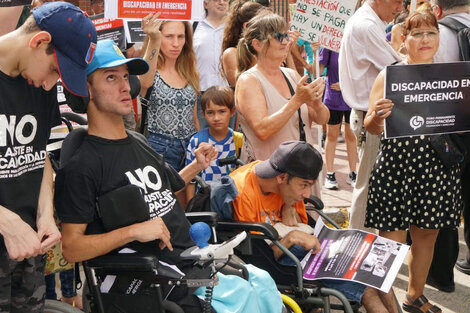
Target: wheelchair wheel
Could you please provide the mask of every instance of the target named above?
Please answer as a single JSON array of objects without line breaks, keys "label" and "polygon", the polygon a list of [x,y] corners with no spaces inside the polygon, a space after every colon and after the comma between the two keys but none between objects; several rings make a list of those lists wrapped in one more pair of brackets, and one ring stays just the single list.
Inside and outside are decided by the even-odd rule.
[{"label": "wheelchair wheel", "polygon": [[83,313],[83,311],[79,310],[79,309],[68,304],[60,301],[54,300],[46,300],[45,303],[45,307],[44,312],[47,313]]}]

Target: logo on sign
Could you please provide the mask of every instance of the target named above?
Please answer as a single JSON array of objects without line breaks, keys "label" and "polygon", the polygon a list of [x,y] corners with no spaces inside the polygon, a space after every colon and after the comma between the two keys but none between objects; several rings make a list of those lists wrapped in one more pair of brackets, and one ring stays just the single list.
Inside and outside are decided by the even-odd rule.
[{"label": "logo on sign", "polygon": [[413,116],[410,120],[410,126],[415,130],[423,126],[424,124],[424,118],[420,116]]}]

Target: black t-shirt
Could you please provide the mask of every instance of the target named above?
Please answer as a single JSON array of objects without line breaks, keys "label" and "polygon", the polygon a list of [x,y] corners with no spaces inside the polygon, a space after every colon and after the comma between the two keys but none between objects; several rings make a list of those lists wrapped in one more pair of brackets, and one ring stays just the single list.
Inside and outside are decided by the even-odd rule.
[{"label": "black t-shirt", "polygon": [[[0,71],[0,204],[17,214],[34,229],[36,229],[36,217],[38,200],[45,162],[46,154],[46,147],[51,128],[60,124],[60,116],[57,101],[57,92],[55,87],[49,91],[29,85],[27,81],[20,76],[13,78]],[[3,238],[0,234],[0,247],[3,246]]]},{"label": "black t-shirt", "polygon": [[86,135],[81,146],[72,158],[57,172],[55,190],[55,204],[58,215],[62,222],[71,223],[88,223],[86,234],[105,233],[104,227],[96,212],[96,198],[118,188],[129,184],[133,184],[141,188],[146,202],[149,208],[151,218],[161,217],[170,231],[172,245],[174,249],[171,253],[167,248],[160,250],[156,241],[146,243],[134,242],[129,246],[133,249],[139,251],[152,249],[162,261],[178,264],[180,262],[179,255],[185,249],[193,245],[189,235],[189,223],[173,192],[182,189],[185,185],[183,180],[173,168],[165,163],[163,157],[154,152],[150,146],[143,140],[137,139],[131,135],[124,139],[118,140],[110,140],[90,135]]}]

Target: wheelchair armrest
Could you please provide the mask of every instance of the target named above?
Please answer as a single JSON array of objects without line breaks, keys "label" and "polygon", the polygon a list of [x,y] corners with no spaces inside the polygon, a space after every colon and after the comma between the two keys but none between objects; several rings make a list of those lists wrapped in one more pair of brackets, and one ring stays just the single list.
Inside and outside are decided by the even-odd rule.
[{"label": "wheelchair armrest", "polygon": [[216,228],[217,230],[226,231],[234,230],[241,231],[245,231],[249,232],[251,231],[260,232],[268,239],[272,241],[279,241],[279,236],[277,231],[272,225],[265,223],[240,222],[226,222],[218,221]]},{"label": "wheelchair armrest", "polygon": [[309,198],[305,198],[304,201],[305,204],[309,204],[314,205],[312,206],[318,210],[322,210],[324,208],[324,204],[322,201],[322,200],[315,196],[311,195]]},{"label": "wheelchair armrest", "polygon": [[192,224],[196,222],[204,222],[208,224],[212,227],[217,226],[218,216],[216,212],[188,212],[184,214],[191,224]]},{"label": "wheelchair armrest", "polygon": [[155,255],[147,254],[109,254],[92,259],[84,262],[86,266],[93,268],[108,269],[119,271],[152,271],[156,269],[159,262],[157,257]]}]

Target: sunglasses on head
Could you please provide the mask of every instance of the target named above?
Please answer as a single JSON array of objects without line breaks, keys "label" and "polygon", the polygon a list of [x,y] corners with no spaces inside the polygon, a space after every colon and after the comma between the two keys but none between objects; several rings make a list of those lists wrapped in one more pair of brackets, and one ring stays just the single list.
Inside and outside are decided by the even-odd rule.
[{"label": "sunglasses on head", "polygon": [[277,32],[273,34],[273,37],[278,41],[281,43],[285,40],[283,39],[287,39],[288,42],[289,40],[289,35],[286,31],[286,33]]}]

